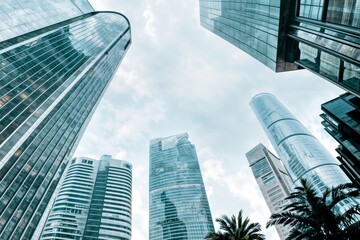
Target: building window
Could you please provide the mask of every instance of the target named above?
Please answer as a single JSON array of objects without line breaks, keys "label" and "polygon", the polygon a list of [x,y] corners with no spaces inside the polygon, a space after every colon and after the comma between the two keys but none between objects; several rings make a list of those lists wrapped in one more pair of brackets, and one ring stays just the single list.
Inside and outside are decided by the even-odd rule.
[{"label": "building window", "polygon": [[360,27],[360,2],[356,0],[329,0],[329,4],[327,12],[326,21],[343,25],[353,26],[356,27]]}]

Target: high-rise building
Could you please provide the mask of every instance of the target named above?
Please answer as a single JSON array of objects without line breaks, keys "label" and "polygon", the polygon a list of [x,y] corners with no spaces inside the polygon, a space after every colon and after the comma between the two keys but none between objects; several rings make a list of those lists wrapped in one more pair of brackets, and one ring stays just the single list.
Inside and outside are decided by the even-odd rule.
[{"label": "high-rise building", "polygon": [[305,68],[326,79],[338,86],[360,97],[360,43],[360,0],[343,1],[335,0],[218,0],[200,0],[200,21],[202,26],[233,44],[275,71],[279,72]]},{"label": "high-rise building", "polygon": [[122,14],[111,12],[93,12],[91,7],[85,0],[55,0],[5,1],[0,2],[0,16],[5,18],[0,20],[0,189],[0,239],[30,239],[44,212],[67,163],[71,157],[97,105],[131,43],[129,22]]},{"label": "high-rise building", "polygon": [[207,233],[214,230],[211,214],[203,182],[195,147],[188,139],[188,133],[163,138],[157,138],[150,141],[150,182],[149,203],[150,209],[149,240],[185,240],[189,239],[197,240],[204,239]]},{"label": "high-rise building", "polygon": [[278,101],[274,95],[265,93],[254,96],[250,104],[273,146],[277,152],[292,181],[298,185],[301,178],[306,178],[319,194],[324,190],[324,187],[330,187],[351,182],[339,166],[339,163],[311,133]]},{"label": "high-rise building", "polygon": [[360,185],[360,99],[349,93],[346,93],[337,98],[322,104],[323,113],[320,116],[325,120],[321,123],[324,125],[325,129],[340,145],[336,150],[340,156],[338,158],[341,163],[341,167],[350,179]]},{"label": "high-rise building", "polygon": [[[255,148],[246,153],[246,155],[254,176],[258,184],[264,198],[270,210],[271,214],[281,212],[285,205],[289,204],[289,200],[284,199],[289,196],[294,186],[287,173],[279,158],[278,158],[272,153],[262,144],[258,144]],[[290,232],[290,228],[285,226],[276,225],[275,227],[279,235],[281,240],[285,240]]]},{"label": "high-rise building", "polygon": [[66,240],[67,239],[116,239],[131,240],[131,203],[132,175],[132,166],[129,162],[113,159],[108,155],[104,155],[98,160],[81,157],[72,159],[59,192],[53,205],[42,233],[41,240],[60,239]]}]

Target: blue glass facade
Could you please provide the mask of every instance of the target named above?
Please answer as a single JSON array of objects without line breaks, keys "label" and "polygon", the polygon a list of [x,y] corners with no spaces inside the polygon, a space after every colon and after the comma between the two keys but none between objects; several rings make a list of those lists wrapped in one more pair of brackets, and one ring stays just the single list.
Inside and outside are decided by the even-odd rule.
[{"label": "blue glass facade", "polygon": [[99,160],[80,157],[72,159],[61,187],[47,220],[40,240],[63,239],[107,239],[109,240],[114,239],[131,240],[131,200],[132,178],[132,167],[130,163],[125,161],[113,159],[109,155],[105,155]]},{"label": "blue glass facade", "polygon": [[232,44],[241,49],[274,71],[284,71],[297,69],[296,65],[286,62],[281,50],[285,36],[281,34],[284,31],[283,26],[283,19],[280,11],[284,4],[279,0],[200,0],[200,22],[203,27],[223,38]]},{"label": "blue glass facade", "polygon": [[300,179],[304,178],[308,180],[318,192],[322,192],[325,186],[331,187],[350,182],[350,181],[340,167],[338,162],[304,126],[271,94],[259,94],[252,99],[250,103],[251,106],[283,163],[290,177],[295,184],[298,184]]},{"label": "blue glass facade", "polygon": [[0,47],[2,41],[25,34],[32,31],[78,16],[80,16],[86,13],[93,12],[94,10],[88,2],[87,0],[40,0],[22,1],[4,0],[0,2]]},{"label": "blue glass facade", "polygon": [[354,0],[341,1],[337,0],[219,0],[200,0],[200,17],[201,25],[233,44],[275,71],[279,72],[305,68],[326,79],[338,86],[360,97],[360,49],[359,45],[360,41],[359,33],[360,29],[360,0]]},{"label": "blue glass facade", "polygon": [[165,138],[159,138],[151,140],[150,145],[150,192],[149,201],[150,211],[149,240],[198,240],[203,239],[207,233],[214,230],[212,219],[197,157],[195,147],[188,139],[187,133]]},{"label": "blue glass facade", "polygon": [[[22,35],[13,37],[0,43],[0,191],[0,239],[30,239],[38,224],[65,167],[77,145],[96,106],[109,83],[131,42],[129,22],[122,14],[107,12],[93,12],[85,14],[78,12],[78,16],[50,25],[44,27],[43,22],[36,26],[17,33]],[[9,6],[13,4],[23,4],[12,1],[4,1],[0,6]],[[67,15],[68,9],[64,9],[64,14],[66,18],[73,15]],[[60,8],[52,14],[57,14],[62,8]],[[31,11],[24,8],[22,13]],[[35,6],[41,1],[34,1]],[[45,12],[50,9],[44,8]],[[74,1],[78,3],[84,1]]]}]

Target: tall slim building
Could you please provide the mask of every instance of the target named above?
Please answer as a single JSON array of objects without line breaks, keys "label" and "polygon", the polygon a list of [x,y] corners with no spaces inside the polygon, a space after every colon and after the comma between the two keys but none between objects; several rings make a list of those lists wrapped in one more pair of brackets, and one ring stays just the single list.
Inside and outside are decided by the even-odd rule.
[{"label": "tall slim building", "polygon": [[150,141],[150,187],[149,200],[150,212],[149,235],[149,240],[203,240],[207,233],[214,230],[211,214],[203,182],[195,147],[188,139],[188,133],[163,138],[157,138]]},{"label": "tall slim building", "polygon": [[[264,198],[268,206],[271,213],[281,212],[283,208],[286,204],[289,204],[289,200],[284,199],[289,196],[294,186],[289,177],[285,169],[278,158],[273,154],[262,144],[258,144],[258,145],[248,152],[247,151],[246,155],[254,176],[258,184]],[[279,235],[281,240],[285,240],[290,232],[290,228],[285,226],[276,225],[275,227]]]},{"label": "tall slim building", "polygon": [[107,239],[109,240],[114,239],[131,240],[131,200],[132,178],[132,166],[129,162],[113,159],[108,155],[104,155],[98,160],[81,157],[72,159],[61,187],[47,220],[40,239],[42,240],[59,239]]},{"label": "tall slim building", "polygon": [[360,28],[360,0],[243,0],[200,0],[200,20],[202,26],[233,44],[275,71],[279,72],[305,68],[326,79],[338,86],[360,97],[360,74],[358,70],[360,66],[360,38],[359,34]]},{"label": "tall slim building", "polygon": [[277,152],[292,181],[298,185],[301,178],[307,179],[319,193],[323,191],[324,187],[329,187],[351,182],[341,169],[338,162],[312,134],[278,101],[273,94],[263,93],[255,96],[251,101],[250,104],[273,146]]},{"label": "tall slim building", "polygon": [[336,150],[340,155],[338,158],[341,163],[341,167],[350,179],[360,185],[360,99],[351,94],[347,93],[339,97],[322,104],[323,113],[320,116],[325,120],[321,123],[324,125],[325,129],[340,145]]},{"label": "tall slim building", "polygon": [[85,0],[55,0],[5,1],[0,2],[1,17],[6,17],[0,21],[0,164],[0,239],[30,239],[41,218],[67,163],[71,157],[97,105],[130,44],[130,26],[128,20],[121,14],[113,12],[93,12],[91,7]]}]

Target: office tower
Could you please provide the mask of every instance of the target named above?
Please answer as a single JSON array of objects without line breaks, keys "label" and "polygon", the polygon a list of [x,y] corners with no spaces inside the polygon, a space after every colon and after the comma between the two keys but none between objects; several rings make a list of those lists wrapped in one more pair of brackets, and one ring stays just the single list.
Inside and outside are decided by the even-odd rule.
[{"label": "office tower", "polygon": [[326,79],[336,85],[360,97],[360,74],[358,70],[360,66],[360,49],[359,45],[360,39],[359,33],[360,29],[360,0],[343,1],[333,0],[298,0],[200,0],[200,21],[202,26],[233,44],[275,71],[279,72],[305,68]]},{"label": "office tower", "polygon": [[338,158],[341,163],[341,167],[350,179],[355,183],[360,184],[360,110],[360,99],[349,93],[345,93],[339,97],[325,103],[321,107],[323,112],[320,116],[325,120],[321,123],[324,125],[326,131],[340,144],[336,150],[340,156]]},{"label": "office tower", "polygon": [[54,239],[109,239],[107,240],[116,239],[131,240],[131,202],[132,176],[132,167],[130,163],[125,161],[113,159],[108,155],[104,155],[98,160],[81,157],[72,159],[59,192],[49,215],[42,233],[41,240]]},{"label": "office tower", "polygon": [[277,152],[292,181],[298,185],[301,178],[306,178],[318,193],[322,192],[325,186],[329,187],[351,182],[339,166],[338,162],[321,144],[272,94],[263,93],[255,96],[251,101],[250,104],[255,114],[260,122],[273,146]]},{"label": "office tower", "polygon": [[189,239],[196,240],[204,239],[207,233],[214,230],[211,214],[203,182],[195,147],[188,139],[188,133],[163,138],[157,138],[150,141],[150,182],[149,203],[150,209],[149,240],[185,240]]},{"label": "office tower", "polygon": [[[264,198],[270,210],[271,214],[279,212],[283,209],[283,207],[289,203],[289,200],[283,200],[289,196],[293,188],[293,184],[289,178],[287,173],[285,169],[278,158],[273,154],[262,144],[258,144],[258,145],[248,152],[247,151],[246,155],[254,176],[258,184]],[[290,228],[285,226],[276,225],[275,227],[279,235],[281,240],[285,240],[290,232]]]},{"label": "office tower", "polygon": [[4,0],[0,2],[0,45],[1,49],[5,46],[9,46],[9,43],[3,41],[12,39],[14,43],[23,41],[19,36],[60,22],[75,17],[94,11],[94,10],[87,0],[40,0],[18,1]]},{"label": "office tower", "polygon": [[0,239],[30,239],[38,224],[67,163],[71,157],[97,105],[130,44],[130,28],[128,20],[122,14],[111,12],[86,12],[92,7],[84,1],[48,1],[33,0],[29,1],[1,1],[2,15],[10,14],[0,25],[9,34],[0,44]]}]

